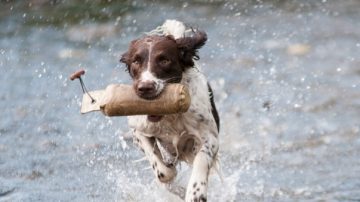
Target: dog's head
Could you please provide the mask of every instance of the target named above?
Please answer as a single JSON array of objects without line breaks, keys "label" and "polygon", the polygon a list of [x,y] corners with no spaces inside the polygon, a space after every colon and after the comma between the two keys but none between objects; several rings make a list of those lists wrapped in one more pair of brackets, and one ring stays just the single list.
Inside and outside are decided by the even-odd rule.
[{"label": "dog's head", "polygon": [[199,59],[197,52],[205,43],[207,39],[206,33],[201,31],[193,31],[192,36],[175,39],[172,35],[165,36],[151,35],[132,41],[127,52],[123,54],[120,60],[121,62],[125,63],[128,71],[133,80],[133,86],[138,96],[145,99],[152,99],[159,95],[166,85],[168,83],[179,83],[182,78],[182,74],[185,70],[194,66],[193,59]]}]

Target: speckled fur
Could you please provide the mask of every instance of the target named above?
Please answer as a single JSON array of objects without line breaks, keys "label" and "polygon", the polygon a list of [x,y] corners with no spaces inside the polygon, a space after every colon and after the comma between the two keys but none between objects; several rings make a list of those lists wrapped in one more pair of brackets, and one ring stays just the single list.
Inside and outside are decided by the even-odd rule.
[{"label": "speckled fur", "polygon": [[[193,165],[192,173],[186,190],[185,201],[206,201],[207,195],[208,178],[209,172],[217,157],[218,147],[218,130],[212,112],[209,93],[206,78],[196,67],[187,69],[183,74],[182,84],[188,87],[191,98],[191,105],[189,109],[186,113],[170,115],[165,115],[160,122],[149,122],[146,116],[132,116],[128,117],[129,126],[134,130],[134,142],[143,150],[153,169],[154,174],[159,181],[163,183],[168,183],[172,181],[176,175],[176,169],[174,164],[168,165],[163,161],[158,149],[153,139],[157,137],[170,153],[174,155],[177,159]],[[181,149],[186,148],[191,141],[191,151]]]}]

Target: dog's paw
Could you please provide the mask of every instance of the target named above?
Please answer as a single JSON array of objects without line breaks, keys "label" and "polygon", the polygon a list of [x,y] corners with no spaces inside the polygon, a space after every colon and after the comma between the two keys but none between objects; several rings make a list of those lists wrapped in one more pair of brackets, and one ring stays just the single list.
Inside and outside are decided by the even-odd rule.
[{"label": "dog's paw", "polygon": [[186,194],[186,202],[205,202],[207,201],[206,192],[207,189],[206,182],[202,182],[198,183],[199,182],[195,182],[191,184],[190,183]]},{"label": "dog's paw", "polygon": [[188,199],[186,199],[186,202],[206,202],[207,200],[206,196],[202,195],[198,196],[193,196],[192,198]]},{"label": "dog's paw", "polygon": [[161,162],[157,159],[152,163],[152,168],[155,175],[160,182],[164,183],[168,183],[173,180],[177,173],[176,168],[175,166],[167,166]]}]

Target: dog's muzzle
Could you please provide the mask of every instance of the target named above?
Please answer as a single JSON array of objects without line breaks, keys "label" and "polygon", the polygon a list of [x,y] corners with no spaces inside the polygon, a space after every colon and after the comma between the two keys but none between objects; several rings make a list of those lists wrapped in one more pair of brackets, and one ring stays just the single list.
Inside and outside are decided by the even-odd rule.
[{"label": "dog's muzzle", "polygon": [[[159,95],[158,90],[156,84],[154,81],[143,81],[138,83],[136,90],[137,93],[141,98],[150,100],[155,98]],[[148,115],[147,117],[148,121],[153,122],[158,122],[161,120],[163,116],[159,115]]]},{"label": "dog's muzzle", "polygon": [[141,81],[143,82],[139,82],[137,86],[136,91],[139,96],[140,97],[146,99],[154,99],[157,95],[156,83],[152,81]]}]

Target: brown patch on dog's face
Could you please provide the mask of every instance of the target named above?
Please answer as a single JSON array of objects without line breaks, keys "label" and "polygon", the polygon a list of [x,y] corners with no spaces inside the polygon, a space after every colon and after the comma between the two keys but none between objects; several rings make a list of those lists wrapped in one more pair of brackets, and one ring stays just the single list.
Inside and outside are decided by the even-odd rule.
[{"label": "brown patch on dog's face", "polygon": [[177,78],[178,83],[181,79],[182,73],[182,69],[180,65],[179,58],[179,51],[177,47],[176,41],[171,37],[157,36],[148,36],[141,39],[136,40],[131,43],[128,52],[123,55],[122,61],[126,63],[131,77],[135,80],[139,80],[143,72],[148,71],[152,73],[155,78],[161,79],[166,81],[172,78]]},{"label": "brown patch on dog's face", "polygon": [[126,64],[128,70],[133,80],[133,86],[137,94],[141,97],[147,99],[151,99],[159,95],[167,83],[179,83],[182,78],[182,74],[187,68],[194,67],[193,59],[198,59],[197,50],[206,42],[206,34],[203,32],[194,32],[194,36],[190,37],[185,37],[175,40],[171,35],[167,36],[147,36],[131,42],[128,52],[124,53],[120,61]]},{"label": "brown patch on dog's face", "polygon": [[152,44],[152,48],[150,57],[150,62],[148,67],[150,72],[154,73],[154,76],[167,82],[168,83],[179,82],[181,81],[183,69],[180,64],[179,51],[175,40],[171,37],[162,37],[157,40],[155,39]]}]

